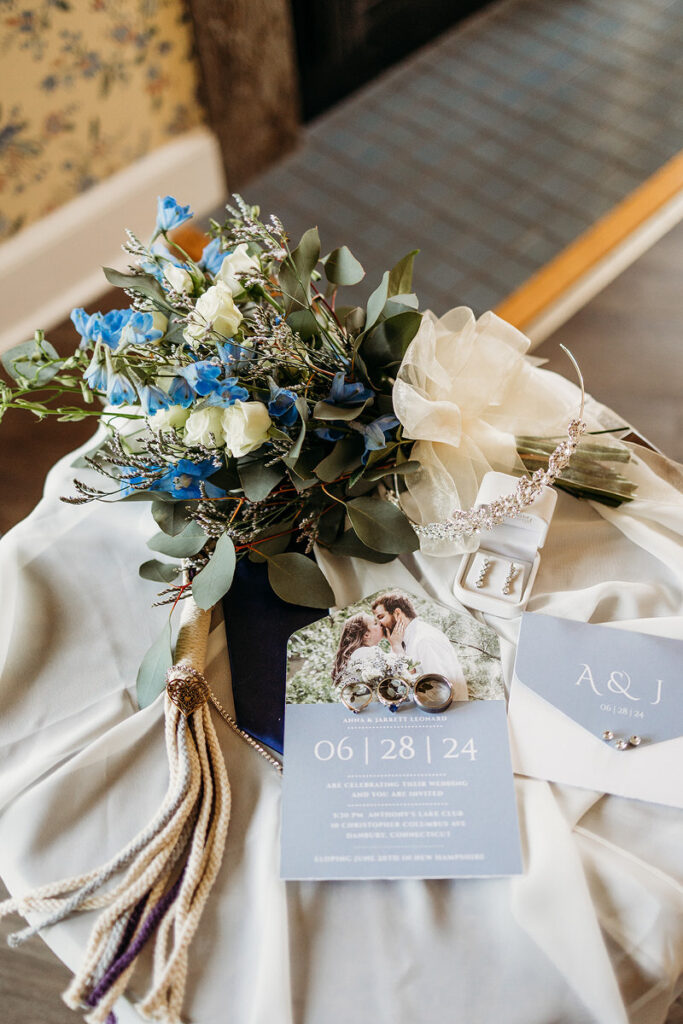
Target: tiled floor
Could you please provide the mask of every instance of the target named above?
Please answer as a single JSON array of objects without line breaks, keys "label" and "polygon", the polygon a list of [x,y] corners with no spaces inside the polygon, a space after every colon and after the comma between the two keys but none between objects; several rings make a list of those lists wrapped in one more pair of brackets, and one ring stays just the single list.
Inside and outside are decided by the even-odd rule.
[{"label": "tiled floor", "polygon": [[395,67],[307,127],[299,150],[246,188],[244,197],[281,216],[294,238],[317,222],[325,250],[346,242],[369,272],[358,297],[373,289],[383,271],[410,249],[421,248],[414,281],[423,305],[441,311],[464,302],[479,312],[494,306],[683,148],[683,5],[671,0],[502,0]]}]

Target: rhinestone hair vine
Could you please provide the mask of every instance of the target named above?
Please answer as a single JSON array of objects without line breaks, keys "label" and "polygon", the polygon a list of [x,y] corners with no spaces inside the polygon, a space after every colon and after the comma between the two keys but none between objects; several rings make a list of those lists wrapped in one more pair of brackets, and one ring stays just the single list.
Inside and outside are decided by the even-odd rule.
[{"label": "rhinestone hair vine", "polygon": [[418,537],[435,540],[458,540],[491,529],[504,520],[514,518],[522,513],[538,496],[544,487],[553,484],[572,457],[586,428],[583,418],[585,399],[584,381],[576,359],[564,345],[559,345],[571,361],[577,373],[581,389],[581,401],[578,417],[570,421],[567,430],[567,436],[555,449],[549,457],[547,470],[538,469],[529,476],[521,478],[515,489],[510,494],[499,497],[490,503],[476,506],[468,510],[455,510],[446,521],[421,524],[412,523]]}]

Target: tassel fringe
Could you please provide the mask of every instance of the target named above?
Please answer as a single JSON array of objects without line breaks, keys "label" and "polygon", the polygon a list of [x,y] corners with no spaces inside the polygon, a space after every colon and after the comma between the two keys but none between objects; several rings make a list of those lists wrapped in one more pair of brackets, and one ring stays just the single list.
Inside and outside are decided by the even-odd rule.
[{"label": "tassel fringe", "polygon": [[[167,1024],[180,1024],[187,974],[189,948],[222,861],[230,817],[231,797],[227,772],[209,709],[208,688],[200,673],[204,669],[210,614],[199,609],[191,598],[185,601],[175,659],[165,698],[165,732],[170,784],[161,806],[150,823],[107,863],[89,872],[40,887],[23,896],[0,903],[0,916],[42,914],[41,921],[9,936],[9,945],[16,947],[41,930],[83,910],[103,909],[92,930],[80,968],[62,998],[71,1008],[86,1010],[87,1024],[114,1024],[113,1007],[128,985],[143,949],[154,939],[152,984],[138,1008],[144,1017]],[[104,888],[119,873],[126,872],[117,884]]]}]

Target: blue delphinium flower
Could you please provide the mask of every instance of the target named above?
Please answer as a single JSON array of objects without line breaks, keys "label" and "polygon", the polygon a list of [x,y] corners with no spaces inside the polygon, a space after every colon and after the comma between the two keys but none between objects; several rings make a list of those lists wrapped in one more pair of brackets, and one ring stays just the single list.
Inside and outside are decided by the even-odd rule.
[{"label": "blue delphinium flower", "polygon": [[183,374],[179,373],[173,379],[169,387],[169,395],[174,405],[178,405],[186,408],[193,404],[195,396],[194,390]]},{"label": "blue delphinium flower", "polygon": [[156,230],[159,232],[171,230],[188,220],[193,216],[189,206],[182,206],[171,196],[158,197],[157,210]]},{"label": "blue delphinium flower", "polygon": [[350,406],[359,405],[374,397],[374,391],[360,382],[345,383],[345,374],[341,371],[335,374],[330,392],[325,400],[328,404],[344,406]]},{"label": "blue delphinium flower", "polygon": [[178,498],[188,499],[201,497],[200,481],[203,482],[207,496],[211,498],[224,497],[226,492],[221,488],[208,482],[207,478],[213,475],[221,465],[221,460],[208,459],[195,463],[182,458],[176,465],[169,466],[167,472],[153,483],[152,489],[167,492]]},{"label": "blue delphinium flower", "polygon": [[[226,492],[221,488],[207,481],[221,466],[221,460],[207,459],[195,464],[189,460],[182,459],[177,463],[165,467],[152,464],[142,470],[137,467],[125,467],[121,468],[120,496],[124,497],[143,489],[168,493],[177,498],[188,499],[201,497],[200,481],[204,482],[207,495],[212,498],[224,497]],[[154,478],[164,467],[165,471],[161,476]]]},{"label": "blue delphinium flower", "polygon": [[100,349],[96,347],[94,354],[89,365],[83,374],[84,379],[91,390],[103,392],[107,390],[108,375],[105,362]]},{"label": "blue delphinium flower", "polygon": [[132,383],[125,377],[119,373],[113,373],[108,376],[107,389],[107,399],[110,405],[132,404],[136,404],[138,398],[136,390]]},{"label": "blue delphinium flower", "polygon": [[254,350],[240,345],[230,340],[223,342],[217,339],[216,344],[218,355],[222,363],[229,366],[236,366],[237,364],[249,361],[255,358]]},{"label": "blue delphinium flower", "polygon": [[336,442],[346,436],[346,431],[337,429],[332,425],[330,426],[317,428],[313,431],[315,435],[324,440],[332,442]]},{"label": "blue delphinium flower", "polygon": [[171,408],[171,400],[168,394],[156,386],[147,384],[140,389],[140,403],[146,415],[151,416],[163,409]]},{"label": "blue delphinium flower", "polygon": [[131,308],[113,310],[102,316],[95,328],[96,338],[101,341],[114,351],[119,346],[123,330],[135,315]]},{"label": "blue delphinium flower", "polygon": [[120,342],[122,330],[135,314],[130,308],[113,310],[105,314],[97,312],[89,316],[83,308],[75,308],[71,314],[71,319],[82,338],[79,348],[85,348],[89,344],[100,341],[112,349],[116,349]]},{"label": "blue delphinium flower", "polygon": [[127,322],[120,333],[120,342],[129,345],[143,345],[156,341],[162,337],[163,331],[154,328],[154,321],[151,313],[138,311],[132,313]]},{"label": "blue delphinium flower", "polygon": [[399,421],[393,414],[387,414],[377,418],[369,424],[365,425],[358,425],[357,429],[363,434],[365,447],[363,454],[361,458],[364,465],[366,463],[371,451],[380,450],[386,447],[387,443],[387,435],[398,426]]},{"label": "blue delphinium flower", "polygon": [[88,344],[94,343],[98,338],[98,328],[103,316],[100,312],[89,314],[81,306],[72,310],[70,318],[81,337],[80,348],[86,348]]},{"label": "blue delphinium flower", "polygon": [[206,404],[210,406],[227,407],[233,404],[237,401],[248,401],[250,396],[247,389],[237,384],[238,378],[233,377],[217,382],[216,389],[206,397]]},{"label": "blue delphinium flower", "polygon": [[218,359],[208,359],[194,362],[178,370],[178,374],[185,378],[196,394],[203,397],[209,394],[217,388],[217,383],[223,372],[223,367]]},{"label": "blue delphinium flower", "polygon": [[220,249],[220,239],[215,238],[204,247],[201,258],[198,265],[205,270],[213,275],[217,274],[221,267],[224,260],[229,252]]},{"label": "blue delphinium flower", "polygon": [[268,403],[268,411],[271,417],[286,426],[290,426],[294,424],[299,414],[295,404],[298,396],[291,390],[281,388],[271,383],[270,390],[270,399]]}]

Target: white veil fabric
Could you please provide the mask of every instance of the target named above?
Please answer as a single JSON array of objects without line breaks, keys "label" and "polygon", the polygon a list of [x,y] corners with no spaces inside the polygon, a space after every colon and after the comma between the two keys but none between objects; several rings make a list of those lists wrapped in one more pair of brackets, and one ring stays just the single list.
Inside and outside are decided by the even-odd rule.
[{"label": "white veil fabric", "polygon": [[[227,728],[216,722],[233,792],[233,812],[224,862],[192,948],[184,1019],[195,1024],[347,1024],[399,1024],[460,1020],[512,1024],[662,1024],[679,990],[683,959],[683,811],[518,777],[516,785],[526,873],[518,879],[283,883],[278,877],[281,780],[268,764]],[[38,509],[0,541],[0,874],[13,894],[99,864],[115,853],[153,815],[167,787],[162,701],[136,711],[134,681],[141,657],[162,626],[168,609],[151,608],[156,586],[137,577],[153,527],[146,504],[65,506],[57,499],[71,490],[70,458],[52,469]],[[638,462],[638,499],[618,509],[606,509],[560,495],[529,610],[683,638],[683,497],[660,471]],[[451,588],[459,557],[436,558],[421,552],[386,565],[319,555],[340,605],[393,584],[456,606]],[[76,966],[95,914],[77,916],[46,931],[44,938],[66,964]],[[209,644],[207,676],[222,703],[232,708],[224,625],[216,613]],[[488,618],[500,636],[505,679],[511,678],[518,623]],[[122,1024],[140,1020],[131,1003],[146,992],[143,969],[115,1011]],[[267,622],[254,622],[254,643],[261,642]]]}]

